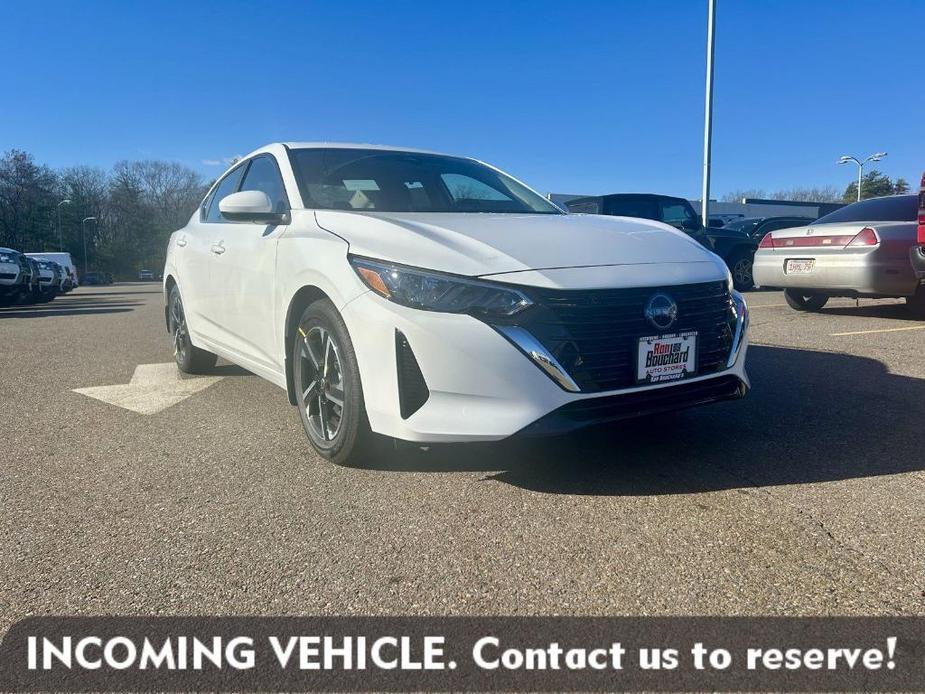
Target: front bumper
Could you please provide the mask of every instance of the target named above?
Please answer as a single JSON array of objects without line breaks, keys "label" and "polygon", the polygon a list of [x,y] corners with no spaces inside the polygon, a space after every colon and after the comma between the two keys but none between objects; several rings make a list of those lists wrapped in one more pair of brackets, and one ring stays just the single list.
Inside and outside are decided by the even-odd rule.
[{"label": "front bumper", "polygon": [[910,252],[910,260],[917,279],[921,282],[925,282],[925,245],[919,245],[913,247]]},{"label": "front bumper", "polygon": [[[753,275],[757,287],[771,288],[816,290],[836,296],[877,296],[902,297],[914,294],[917,281],[906,256],[896,256],[886,253],[882,247],[872,248],[861,247],[857,249],[824,249],[816,248],[760,249],[754,257]],[[791,274],[786,273],[787,259],[814,259],[813,271],[807,273]]]},{"label": "front bumper", "polygon": [[[375,432],[411,442],[455,442],[500,440],[516,434],[550,434],[608,421],[743,396],[749,387],[745,367],[747,336],[743,334],[735,363],[724,370],[674,383],[634,387],[595,393],[567,392],[496,329],[471,316],[421,311],[397,305],[369,292],[357,298],[341,309],[356,352],[369,422]],[[404,418],[399,393],[399,366],[396,354],[396,330],[412,350],[429,393],[423,406]]]}]

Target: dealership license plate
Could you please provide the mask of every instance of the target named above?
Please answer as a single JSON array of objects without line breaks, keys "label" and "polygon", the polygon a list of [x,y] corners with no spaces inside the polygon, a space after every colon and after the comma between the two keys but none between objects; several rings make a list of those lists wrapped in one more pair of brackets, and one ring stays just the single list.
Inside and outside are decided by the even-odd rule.
[{"label": "dealership license plate", "polygon": [[799,274],[812,272],[814,265],[814,259],[788,259],[786,262],[786,274]]},{"label": "dealership license plate", "polygon": [[695,373],[697,361],[697,331],[691,331],[675,334],[640,338],[638,344],[636,379],[640,382],[655,383],[682,379]]}]

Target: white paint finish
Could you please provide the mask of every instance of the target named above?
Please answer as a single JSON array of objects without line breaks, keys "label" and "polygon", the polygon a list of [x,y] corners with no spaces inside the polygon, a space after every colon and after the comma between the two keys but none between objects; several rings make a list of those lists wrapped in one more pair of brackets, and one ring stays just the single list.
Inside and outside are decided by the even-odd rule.
[{"label": "white paint finish", "polygon": [[660,222],[600,215],[429,213],[394,213],[318,210],[316,216],[320,226],[343,238],[351,245],[351,253],[458,274],[476,276],[551,268],[662,263],[693,263],[709,261],[714,255],[684,233]]},{"label": "white paint finish", "polygon": [[181,376],[175,364],[171,363],[145,364],[137,366],[130,382],[125,384],[73,389],[74,392],[144,415],[152,415],[174,405],[222,380],[223,376]]},{"label": "white paint finish", "polygon": [[[244,159],[267,153],[275,156],[292,208],[288,225],[201,223],[198,212],[171,239],[164,276],[176,280],[183,297],[192,342],[285,388],[285,331],[287,312],[297,292],[308,287],[322,291],[341,312],[357,355],[367,412],[373,431],[412,441],[470,441],[503,438],[569,401],[605,394],[571,394],[562,390],[529,359],[485,323],[465,315],[422,311],[392,303],[369,291],[348,263],[348,253],[467,276],[495,275],[492,280],[569,289],[608,287],[647,287],[727,280],[725,263],[680,231],[659,222],[618,217],[585,215],[472,213],[400,213],[304,209],[286,149],[278,144],[258,149]],[[402,331],[411,343],[432,395],[425,405],[406,420],[399,416],[394,344],[396,328]],[[744,349],[730,373],[745,379]],[[114,393],[124,400],[134,394],[120,389]]]}]

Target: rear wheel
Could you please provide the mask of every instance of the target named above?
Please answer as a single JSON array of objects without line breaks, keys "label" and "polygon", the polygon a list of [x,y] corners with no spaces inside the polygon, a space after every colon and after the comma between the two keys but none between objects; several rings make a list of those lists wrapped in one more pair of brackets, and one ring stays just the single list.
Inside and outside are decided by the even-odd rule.
[{"label": "rear wheel", "polygon": [[294,384],[300,417],[307,436],[314,449],[323,457],[337,464],[364,465],[374,464],[388,454],[388,440],[372,432],[368,421],[356,358],[346,326],[333,304],[324,298],[314,302],[306,308],[301,317],[291,345]]},{"label": "rear wheel", "polygon": [[790,307],[798,311],[813,312],[818,311],[828,302],[828,297],[817,293],[807,292],[791,289],[784,290],[785,299]]},{"label": "rear wheel", "polygon": [[168,301],[168,329],[173,341],[175,360],[180,371],[190,374],[201,374],[209,372],[216,365],[217,355],[193,346],[189,335],[184,308],[178,287],[174,286],[170,293]]},{"label": "rear wheel", "polygon": [[732,276],[735,289],[739,291],[746,291],[754,288],[753,271],[753,254],[749,252],[739,252],[730,259],[729,265]]}]

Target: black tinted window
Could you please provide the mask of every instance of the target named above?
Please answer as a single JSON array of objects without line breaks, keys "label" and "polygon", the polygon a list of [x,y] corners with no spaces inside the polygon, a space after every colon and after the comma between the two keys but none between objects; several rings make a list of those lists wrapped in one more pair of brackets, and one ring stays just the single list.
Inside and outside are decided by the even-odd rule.
[{"label": "black tinted window", "polygon": [[620,199],[605,199],[604,206],[604,213],[609,215],[635,217],[655,220],[659,219],[658,205],[655,199],[637,198],[622,198]]},{"label": "black tinted window", "polygon": [[473,160],[423,153],[345,148],[331,149],[307,148],[292,150],[290,156],[305,206],[309,208],[398,212],[481,212],[562,214],[560,209],[505,174]]},{"label": "black tinted window", "polygon": [[857,202],[835,211],[817,220],[815,224],[821,224],[841,222],[912,221],[917,220],[918,198],[914,195],[899,195],[887,197],[870,199]]},{"label": "black tinted window", "polygon": [[219,210],[219,204],[220,200],[235,192],[243,170],[243,166],[240,166],[228,174],[219,184],[208,203],[208,208],[206,216],[206,221],[211,222],[220,222],[225,221]]},{"label": "black tinted window", "polygon": [[269,156],[260,156],[251,161],[243,180],[240,190],[252,190],[261,191],[267,194],[273,205],[273,211],[277,213],[288,212],[289,206],[282,179],[275,161]]}]

